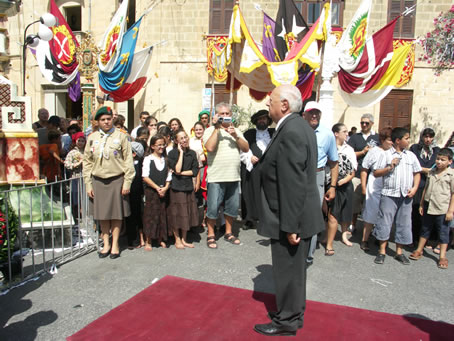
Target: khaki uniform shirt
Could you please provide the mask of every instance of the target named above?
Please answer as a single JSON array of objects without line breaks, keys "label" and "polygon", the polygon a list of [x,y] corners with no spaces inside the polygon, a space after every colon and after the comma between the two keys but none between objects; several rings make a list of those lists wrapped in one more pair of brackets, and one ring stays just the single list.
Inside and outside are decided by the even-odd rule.
[{"label": "khaki uniform shirt", "polygon": [[440,174],[436,174],[434,170],[431,171],[428,176],[426,182],[426,190],[425,194],[424,199],[429,204],[428,208],[427,213],[433,215],[442,215],[447,214],[452,194],[454,194],[454,169],[448,168]]},{"label": "khaki uniform shirt", "polygon": [[97,131],[89,135],[87,141],[84,153],[83,168],[83,177],[87,187],[87,191],[92,190],[92,176],[103,178],[108,178],[121,175],[124,175],[123,189],[129,190],[135,175],[135,171],[133,163],[132,150],[131,145],[128,139],[127,135],[115,129],[113,133],[106,138],[104,147],[103,148],[104,140],[100,132]]}]

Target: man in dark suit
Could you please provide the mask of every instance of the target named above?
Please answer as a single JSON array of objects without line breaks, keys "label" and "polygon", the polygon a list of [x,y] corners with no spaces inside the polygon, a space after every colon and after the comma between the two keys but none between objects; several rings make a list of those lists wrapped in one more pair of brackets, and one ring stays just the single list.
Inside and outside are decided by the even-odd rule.
[{"label": "man in dark suit", "polygon": [[282,85],[272,92],[267,103],[271,119],[277,124],[275,134],[259,162],[260,182],[259,215],[258,234],[271,238],[271,247],[273,274],[275,283],[277,312],[270,312],[271,323],[255,325],[254,330],[265,335],[296,335],[297,329],[302,328],[306,302],[306,261],[311,237],[324,229],[324,225],[321,210],[318,191],[316,183],[317,157],[317,143],[314,131],[298,113],[302,107],[301,93],[294,85]]},{"label": "man in dark suit", "polygon": [[244,138],[248,141],[250,149],[248,153],[241,156],[242,161],[241,168],[241,189],[242,193],[241,198],[241,210],[242,218],[246,221],[242,228],[246,230],[254,227],[254,223],[257,219],[256,200],[254,195],[257,185],[255,169],[260,158],[271,140],[275,130],[274,128],[268,128],[272,123],[268,110],[260,110],[251,116],[251,122],[257,127],[247,130],[244,134]]}]

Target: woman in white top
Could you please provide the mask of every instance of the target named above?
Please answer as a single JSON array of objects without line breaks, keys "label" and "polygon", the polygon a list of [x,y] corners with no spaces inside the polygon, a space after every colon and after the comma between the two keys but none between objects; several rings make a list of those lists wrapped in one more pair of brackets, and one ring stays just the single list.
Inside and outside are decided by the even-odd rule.
[{"label": "woman in white top", "polygon": [[341,123],[337,123],[331,128],[336,138],[336,143],[338,151],[339,161],[339,173],[336,191],[336,195],[334,200],[328,202],[328,213],[327,236],[325,255],[330,256],[334,255],[333,242],[340,222],[342,231],[342,241],[348,246],[353,246],[348,239],[349,235],[348,228],[352,218],[353,212],[352,202],[353,186],[351,181],[355,175],[357,167],[357,160],[353,148],[346,143],[348,132],[347,127]]},{"label": "woman in white top", "polygon": [[152,151],[151,155],[146,156],[143,162],[142,175],[144,184],[145,204],[143,216],[143,232],[145,236],[145,251],[152,251],[152,240],[156,240],[161,247],[166,248],[167,237],[171,235],[168,230],[167,223],[167,209],[169,202],[169,197],[167,192],[169,188],[172,177],[165,155],[166,142],[163,136],[156,134],[150,139],[150,147]]},{"label": "woman in white top", "polygon": [[379,135],[380,145],[369,150],[362,162],[362,168],[360,176],[361,180],[362,192],[365,196],[365,202],[362,213],[362,218],[364,222],[363,234],[360,248],[365,251],[369,251],[368,240],[374,224],[377,222],[381,192],[383,185],[383,178],[375,178],[372,171],[376,170],[375,166],[377,161],[382,153],[392,147],[393,144],[391,138],[392,128],[388,127],[380,130]]}]

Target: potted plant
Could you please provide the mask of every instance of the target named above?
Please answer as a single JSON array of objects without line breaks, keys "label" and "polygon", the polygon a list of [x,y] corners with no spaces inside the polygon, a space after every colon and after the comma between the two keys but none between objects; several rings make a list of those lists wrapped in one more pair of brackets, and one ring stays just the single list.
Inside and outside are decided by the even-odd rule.
[{"label": "potted plant", "polygon": [[[20,273],[21,269],[21,265],[20,256],[16,257],[13,255],[19,224],[18,218],[11,206],[9,200],[3,195],[0,199],[0,270],[3,274],[4,278],[9,279],[9,270],[8,261],[11,260],[12,274]],[[8,238],[7,227],[9,230],[9,241]],[[6,215],[6,210],[9,213],[7,218]],[[8,248],[10,249],[9,254],[8,253]],[[7,220],[8,217],[8,224],[6,218]],[[10,256],[10,259],[7,257]]]}]

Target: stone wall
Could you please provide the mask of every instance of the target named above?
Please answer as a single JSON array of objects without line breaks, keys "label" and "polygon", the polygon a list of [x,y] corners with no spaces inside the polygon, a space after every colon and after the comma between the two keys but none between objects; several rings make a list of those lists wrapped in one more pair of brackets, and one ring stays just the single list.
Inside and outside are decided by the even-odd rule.
[{"label": "stone wall", "polygon": [[[174,116],[180,117],[185,127],[190,127],[196,119],[202,105],[202,89],[211,81],[206,72],[206,44],[205,37],[209,29],[209,0],[177,0],[162,2],[143,20],[136,49],[165,40],[167,44],[158,47],[154,50],[146,88],[138,93],[134,99],[135,122],[129,122],[130,127],[135,126],[140,111],[147,110],[155,114],[159,120],[167,121]],[[453,126],[454,120],[449,110],[454,107],[454,95],[452,95],[452,72],[446,72],[440,77],[434,77],[429,65],[417,61],[413,79],[405,88],[414,90],[414,101],[412,113],[412,128],[417,129],[428,119],[427,125],[435,125],[443,118],[443,127],[438,140],[444,142],[450,134],[449,127]],[[47,6],[46,1],[29,0],[16,17],[9,18],[8,29],[10,40],[10,54],[15,55],[6,74],[14,83],[21,84],[20,46],[15,42],[23,40],[21,35],[26,24],[36,19],[36,13],[45,13]],[[260,41],[261,37],[263,15],[253,7],[256,1],[272,17],[276,16],[279,0],[240,0],[240,6],[248,27],[256,41]],[[119,0],[91,1],[91,28],[96,42],[100,41],[102,35],[115,11]],[[421,36],[432,29],[432,19],[441,12],[449,9],[452,4],[450,0],[434,0],[419,4],[416,13],[416,37]],[[42,86],[45,82],[33,60],[33,56],[28,52],[27,73],[27,92],[32,97],[33,113],[44,104],[44,96]],[[343,121],[349,126],[359,126],[359,118],[362,113],[369,112],[374,113],[377,123],[380,109],[379,104],[370,108],[360,109],[349,108],[335,92],[335,104],[334,121]],[[374,0],[371,18],[370,34],[375,32],[387,23],[388,0]],[[243,87],[238,93],[238,104],[246,108],[251,104],[254,110],[265,108],[265,101],[258,103],[249,97],[247,88]],[[347,1],[345,3],[343,26],[346,27],[360,3],[360,0]],[[89,27],[89,1],[82,1],[82,25],[85,32]],[[151,0],[136,0],[136,20],[143,13]],[[78,1],[57,1],[57,5],[64,6]],[[38,31],[37,25],[29,29],[30,33]],[[337,79],[333,79],[333,86],[337,90]],[[418,46],[417,57],[422,52]]]}]

